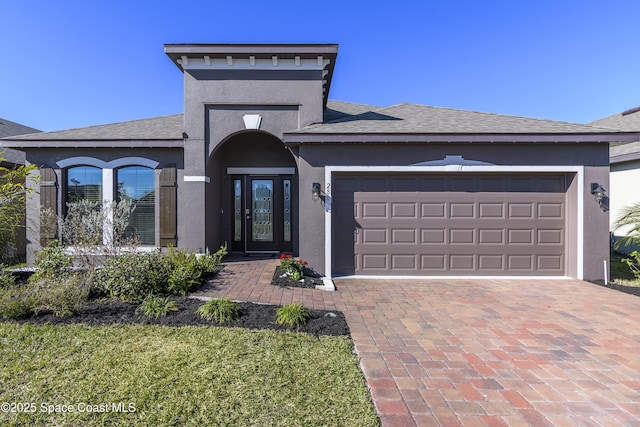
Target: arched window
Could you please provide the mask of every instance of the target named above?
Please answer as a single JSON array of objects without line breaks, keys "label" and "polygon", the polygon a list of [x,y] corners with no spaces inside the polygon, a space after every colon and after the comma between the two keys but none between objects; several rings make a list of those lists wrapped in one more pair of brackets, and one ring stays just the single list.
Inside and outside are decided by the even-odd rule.
[{"label": "arched window", "polygon": [[102,185],[102,169],[94,166],[77,166],[66,169],[66,202],[69,203],[77,202],[81,200],[85,200],[102,203],[103,198]]},{"label": "arched window", "polygon": [[130,200],[135,207],[134,211],[129,219],[129,224],[125,233],[127,237],[136,237],[141,244],[155,245],[155,170],[144,166],[129,166],[116,169],[116,177],[117,201]]}]

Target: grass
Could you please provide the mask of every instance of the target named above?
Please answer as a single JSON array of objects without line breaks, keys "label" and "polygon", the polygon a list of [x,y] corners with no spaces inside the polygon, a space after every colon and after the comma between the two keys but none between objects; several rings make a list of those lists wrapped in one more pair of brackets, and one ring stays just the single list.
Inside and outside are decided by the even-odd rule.
[{"label": "grass", "polygon": [[[0,425],[16,426],[21,425],[99,426],[110,425],[146,426],[170,425],[193,426],[243,425],[270,426],[328,425],[333,426],[375,426],[380,425],[349,338],[324,337],[319,339],[304,334],[208,327],[108,326],[92,327],[83,325],[41,326],[0,323],[0,402],[35,403],[36,413],[0,413]],[[135,412],[78,412],[87,405],[103,405],[112,410],[110,403],[121,403],[125,409],[135,408]],[[75,412],[48,414],[42,411],[43,405],[71,405]]]},{"label": "grass", "polygon": [[610,256],[610,280],[615,283],[619,285],[633,287],[640,287],[640,280],[636,279],[630,269],[626,264],[621,261],[625,256],[620,254],[616,252],[612,252]]}]

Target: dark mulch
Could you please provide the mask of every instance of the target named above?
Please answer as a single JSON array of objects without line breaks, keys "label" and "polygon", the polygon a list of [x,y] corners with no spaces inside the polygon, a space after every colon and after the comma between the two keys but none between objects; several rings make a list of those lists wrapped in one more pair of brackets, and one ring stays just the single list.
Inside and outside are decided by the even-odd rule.
[{"label": "dark mulch", "polygon": [[[194,325],[199,326],[220,326],[217,322],[204,320],[195,312],[204,301],[183,297],[170,298],[178,305],[179,311],[170,313],[165,317],[157,319],[147,317],[137,310],[138,305],[120,301],[115,299],[91,302],[76,316],[63,318],[55,316],[51,313],[44,313],[31,318],[19,320],[18,323],[43,324],[50,324],[54,325],[65,324],[107,325],[120,324],[141,324],[145,325],[178,326]],[[239,307],[239,315],[237,319],[221,326],[236,327],[252,329],[267,329],[302,332],[314,335],[349,336],[350,332],[343,314],[338,311],[308,310],[310,317],[307,323],[297,328],[278,325],[275,320],[277,306],[240,302]]]},{"label": "dark mulch", "polygon": [[320,278],[309,275],[306,275],[299,281],[292,280],[278,265],[275,270],[273,278],[270,284],[282,287],[290,287],[311,288],[315,289],[316,285],[323,285],[322,281]]},{"label": "dark mulch", "polygon": [[605,287],[618,291],[637,296],[640,296],[640,287],[629,286],[619,285],[615,283],[610,283],[607,285],[605,285],[603,280],[599,280],[597,281],[593,281],[592,283]]}]

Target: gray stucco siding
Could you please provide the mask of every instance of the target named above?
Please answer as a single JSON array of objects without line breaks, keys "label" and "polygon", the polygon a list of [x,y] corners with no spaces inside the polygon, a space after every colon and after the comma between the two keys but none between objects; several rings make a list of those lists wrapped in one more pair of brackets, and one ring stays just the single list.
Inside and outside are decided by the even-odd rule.
[{"label": "gray stucco siding", "polygon": [[[584,167],[583,186],[584,226],[583,233],[584,279],[602,279],[602,260],[608,260],[608,213],[602,211],[593,198],[588,188],[590,182],[597,182],[608,188],[608,144],[590,143],[558,144],[523,143],[489,144],[476,143],[458,144],[380,144],[362,143],[358,144],[301,144],[297,146],[300,158],[299,162],[300,256],[319,268],[325,265],[324,245],[317,244],[328,238],[325,234],[325,210],[321,201],[311,201],[311,187],[313,182],[319,182],[327,193],[331,193],[331,183],[325,181],[325,166],[408,166],[441,160],[448,156],[459,156],[468,161],[478,161],[507,167],[520,166],[522,173],[526,173],[527,166],[561,166]],[[577,220],[578,207],[571,207],[571,218],[567,219],[569,225]],[[576,197],[578,190],[574,181],[568,193],[568,197]],[[574,277],[578,274],[569,267],[568,273]],[[577,242],[577,236],[569,236]]]}]

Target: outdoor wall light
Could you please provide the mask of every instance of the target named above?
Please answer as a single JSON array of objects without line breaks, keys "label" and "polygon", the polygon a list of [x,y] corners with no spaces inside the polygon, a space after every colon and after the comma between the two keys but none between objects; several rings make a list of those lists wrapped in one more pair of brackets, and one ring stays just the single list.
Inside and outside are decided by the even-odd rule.
[{"label": "outdoor wall light", "polygon": [[321,192],[321,184],[316,182],[315,181],[312,185],[312,195],[316,198],[320,196]]},{"label": "outdoor wall light", "polygon": [[604,211],[608,211],[608,198],[605,193],[606,191],[600,184],[596,183],[591,183],[591,193],[600,207]]}]

